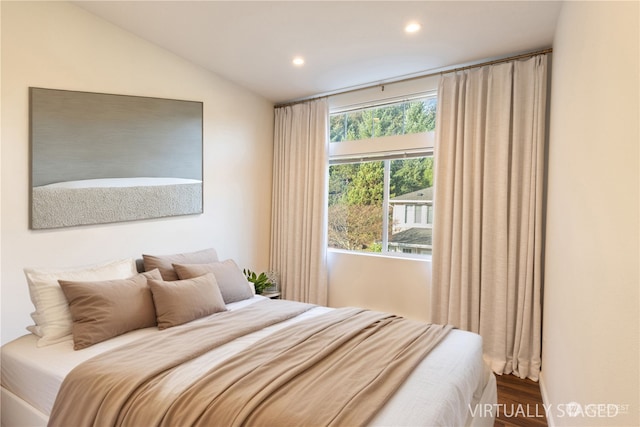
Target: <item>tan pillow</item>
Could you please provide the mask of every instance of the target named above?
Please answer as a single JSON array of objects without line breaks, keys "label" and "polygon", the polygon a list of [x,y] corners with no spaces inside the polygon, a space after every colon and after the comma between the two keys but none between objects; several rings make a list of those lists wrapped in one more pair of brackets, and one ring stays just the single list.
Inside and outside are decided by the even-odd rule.
[{"label": "tan pillow", "polygon": [[226,311],[226,307],[213,274],[209,274],[193,279],[173,281],[149,280],[149,285],[151,289],[156,309],[156,316],[159,329],[164,329],[191,321],[217,312]]},{"label": "tan pillow", "polygon": [[253,291],[251,286],[242,272],[234,261],[230,259],[222,262],[211,263],[207,264],[180,264],[174,263],[173,266],[180,279],[187,279],[201,276],[207,273],[213,273],[225,303],[235,302],[253,297]]},{"label": "tan pillow", "polygon": [[156,326],[156,314],[152,296],[147,282],[150,278],[161,279],[158,269],[136,275],[127,279],[123,279],[103,281],[75,281],[59,280],[59,284],[69,303],[69,308],[73,322],[72,329],[75,351],[133,330]]},{"label": "tan pillow", "polygon": [[218,262],[217,252],[212,248],[195,252],[169,255],[142,255],[145,271],[149,271],[156,268],[160,270],[163,280],[168,281],[177,280],[179,279],[172,266],[173,263],[184,264],[197,264]]}]

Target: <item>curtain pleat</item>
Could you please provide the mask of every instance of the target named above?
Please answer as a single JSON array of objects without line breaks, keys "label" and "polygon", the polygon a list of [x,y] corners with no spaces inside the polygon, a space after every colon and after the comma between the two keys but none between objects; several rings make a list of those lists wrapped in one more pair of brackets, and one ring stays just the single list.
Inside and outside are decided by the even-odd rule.
[{"label": "curtain pleat", "polygon": [[283,298],[305,302],[326,305],[328,298],[326,260],[327,171],[328,141],[328,106],[325,99],[275,109],[271,257],[270,265],[272,270],[279,272]]},{"label": "curtain pleat", "polygon": [[478,333],[483,337],[485,358],[496,373],[513,373],[523,378],[539,379],[541,345],[542,219],[547,71],[547,58],[543,54],[524,61],[516,61],[473,69],[442,77],[439,88],[436,131],[433,254],[433,278],[431,314],[434,322],[452,324],[462,329]]}]

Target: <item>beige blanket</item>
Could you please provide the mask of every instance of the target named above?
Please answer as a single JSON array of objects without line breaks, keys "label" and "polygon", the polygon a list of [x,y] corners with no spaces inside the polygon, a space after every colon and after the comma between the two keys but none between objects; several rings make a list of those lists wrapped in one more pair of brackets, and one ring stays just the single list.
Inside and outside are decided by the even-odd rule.
[{"label": "beige blanket", "polygon": [[451,328],[411,321],[387,314],[355,309],[339,309],[283,329],[219,364],[207,358],[208,351],[250,332],[295,316],[307,310],[309,305],[284,301],[265,301],[237,311],[215,314],[206,324],[188,325],[170,329],[153,339],[144,339],[85,362],[69,374],[62,386],[50,418],[51,426],[128,425],[132,426],[293,425],[361,425],[366,423],[395,391],[417,364],[446,334]]}]

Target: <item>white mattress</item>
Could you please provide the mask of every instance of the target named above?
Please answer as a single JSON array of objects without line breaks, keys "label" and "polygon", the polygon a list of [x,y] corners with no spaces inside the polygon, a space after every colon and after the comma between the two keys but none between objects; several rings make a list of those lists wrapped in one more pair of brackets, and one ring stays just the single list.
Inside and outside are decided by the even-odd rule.
[{"label": "white mattress", "polygon": [[[412,375],[374,418],[372,425],[422,425],[429,419],[429,425],[452,426],[461,426],[470,424],[470,413],[476,403],[480,401],[486,386],[493,378],[482,359],[482,341],[479,335],[453,329],[416,369]],[[2,387],[19,397],[45,415],[50,413],[58,391],[64,378],[75,366],[96,355],[144,336],[157,332],[157,328],[149,328],[129,333],[75,352],[71,340],[41,348],[36,347],[37,336],[26,335],[2,346],[1,380]],[[215,350],[215,354],[207,356],[220,362],[276,330],[311,316],[321,315],[332,309],[324,307],[317,307],[293,319],[238,339]],[[252,299],[229,304],[228,309],[235,310],[264,298],[257,296]]]}]

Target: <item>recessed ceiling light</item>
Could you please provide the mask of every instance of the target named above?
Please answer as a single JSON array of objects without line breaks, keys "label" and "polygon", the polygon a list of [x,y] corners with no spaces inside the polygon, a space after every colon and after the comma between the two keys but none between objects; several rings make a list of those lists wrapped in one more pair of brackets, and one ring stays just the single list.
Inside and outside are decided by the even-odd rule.
[{"label": "recessed ceiling light", "polygon": [[304,58],[298,56],[293,59],[292,63],[297,66],[301,66],[305,63]]},{"label": "recessed ceiling light", "polygon": [[415,22],[411,22],[405,26],[405,32],[409,33],[413,33],[417,32],[421,29],[421,25],[419,23]]}]

